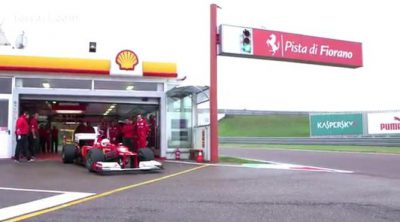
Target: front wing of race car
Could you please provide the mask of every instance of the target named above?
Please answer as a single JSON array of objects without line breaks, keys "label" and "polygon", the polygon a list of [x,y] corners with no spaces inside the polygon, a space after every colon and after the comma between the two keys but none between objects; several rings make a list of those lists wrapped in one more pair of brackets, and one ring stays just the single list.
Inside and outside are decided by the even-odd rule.
[{"label": "front wing of race car", "polygon": [[150,161],[142,161],[139,163],[139,167],[135,168],[122,168],[118,162],[97,162],[92,165],[93,171],[99,173],[123,172],[146,171],[153,171],[162,170],[164,166],[160,162],[153,160]]}]

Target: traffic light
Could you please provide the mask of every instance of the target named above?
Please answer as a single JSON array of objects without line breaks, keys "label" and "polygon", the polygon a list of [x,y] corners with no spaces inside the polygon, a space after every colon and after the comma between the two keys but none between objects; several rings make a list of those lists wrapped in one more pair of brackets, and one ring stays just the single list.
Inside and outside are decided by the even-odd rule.
[{"label": "traffic light", "polygon": [[250,53],[252,52],[251,39],[251,33],[248,29],[244,29],[241,36],[241,51],[246,53]]},{"label": "traffic light", "polygon": [[89,52],[94,52],[95,54],[96,50],[96,46],[97,46],[96,42],[89,42]]}]

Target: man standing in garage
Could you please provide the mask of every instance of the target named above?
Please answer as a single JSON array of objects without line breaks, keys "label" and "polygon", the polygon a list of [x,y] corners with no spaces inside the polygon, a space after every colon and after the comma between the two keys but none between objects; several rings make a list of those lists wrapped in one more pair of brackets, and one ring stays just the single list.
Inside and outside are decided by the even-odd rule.
[{"label": "man standing in garage", "polygon": [[51,152],[57,153],[58,151],[58,130],[56,126],[54,124],[53,127],[51,131],[51,141],[52,139],[51,146]]},{"label": "man standing in garage", "polygon": [[112,121],[111,125],[108,129],[108,138],[109,138],[111,143],[116,145],[120,142],[118,142],[118,138],[120,133],[119,128],[116,121]]},{"label": "man standing in garage", "polygon": [[38,131],[39,135],[40,147],[41,153],[45,153],[46,151],[46,129],[45,129],[43,124],[41,124]]},{"label": "man standing in garage", "polygon": [[156,115],[152,115],[154,114],[150,115],[149,126],[150,129],[149,134],[149,141],[148,146],[152,148],[156,148],[156,144],[157,144],[156,140],[157,126],[157,120],[155,116]]},{"label": "man standing in garage", "polygon": [[147,136],[149,130],[149,126],[148,125],[146,119],[142,118],[141,114],[138,115],[134,126],[137,137],[136,145],[137,149],[146,148]]},{"label": "man standing in garage", "polygon": [[35,155],[39,150],[39,137],[38,118],[39,114],[37,112],[35,113],[34,113],[30,121],[30,129],[31,131],[29,141],[29,150],[32,156],[33,159]]},{"label": "man standing in garage", "polygon": [[136,152],[136,150],[134,150],[133,142],[134,134],[134,126],[132,120],[128,118],[128,119],[125,120],[125,123],[122,129],[123,139],[123,144],[131,150],[131,151]]},{"label": "man standing in garage", "polygon": [[28,161],[32,161],[30,152],[28,150],[28,145],[29,147],[28,141],[29,129],[28,118],[29,120],[29,115],[26,111],[22,113],[22,115],[17,119],[16,124],[16,129],[15,133],[17,138],[17,144],[14,157],[15,160],[18,164],[20,161],[20,157],[21,151],[25,157],[26,157]]}]

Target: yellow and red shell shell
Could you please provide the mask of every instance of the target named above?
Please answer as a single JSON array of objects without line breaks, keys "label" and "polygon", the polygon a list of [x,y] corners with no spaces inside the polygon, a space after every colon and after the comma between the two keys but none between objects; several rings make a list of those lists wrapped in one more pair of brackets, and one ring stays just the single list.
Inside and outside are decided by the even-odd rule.
[{"label": "yellow and red shell shell", "polygon": [[138,58],[136,54],[133,51],[129,50],[124,50],[120,52],[119,52],[116,57],[116,62],[121,70],[134,70],[135,67],[138,63]]}]

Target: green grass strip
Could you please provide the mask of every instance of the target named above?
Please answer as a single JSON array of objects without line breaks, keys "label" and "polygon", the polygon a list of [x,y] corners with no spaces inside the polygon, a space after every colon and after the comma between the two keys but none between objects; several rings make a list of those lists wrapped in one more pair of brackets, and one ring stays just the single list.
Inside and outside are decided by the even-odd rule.
[{"label": "green grass strip", "polygon": [[219,136],[238,137],[309,137],[309,123],[308,116],[272,115],[265,116],[228,116],[223,119],[219,122]]},{"label": "green grass strip", "polygon": [[286,145],[264,144],[220,144],[219,147],[226,148],[244,148],[267,149],[278,149],[301,150],[308,150],[331,151],[336,151],[357,152],[380,153],[387,153],[400,154],[400,147],[394,147],[372,146],[362,146],[328,145]]}]

